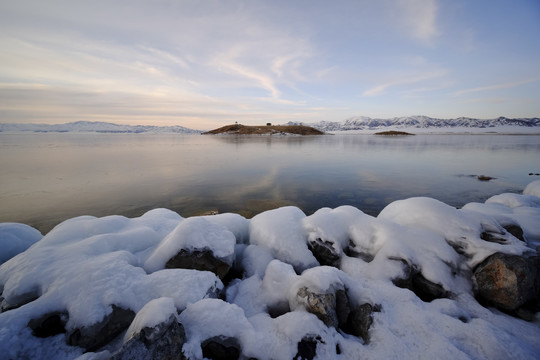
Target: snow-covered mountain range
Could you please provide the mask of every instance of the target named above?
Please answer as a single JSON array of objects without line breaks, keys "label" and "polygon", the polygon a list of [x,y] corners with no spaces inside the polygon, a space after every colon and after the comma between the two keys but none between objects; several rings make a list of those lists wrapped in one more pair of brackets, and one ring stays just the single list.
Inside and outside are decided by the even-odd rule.
[{"label": "snow-covered mountain range", "polygon": [[172,126],[125,125],[103,122],[78,121],[62,124],[0,124],[0,131],[20,131],[43,132],[87,132],[110,133],[200,133],[201,131],[191,129],[176,125]]},{"label": "snow-covered mountain range", "polygon": [[307,123],[289,122],[288,125],[308,125],[325,132],[332,131],[364,130],[390,128],[460,128],[489,128],[506,127],[510,126],[515,127],[538,127],[540,130],[540,118],[511,118],[501,117],[494,119],[478,119],[466,117],[462,117],[454,119],[441,119],[424,116],[420,116],[398,117],[385,119],[356,116],[347,119],[341,122],[322,121],[317,123]]}]

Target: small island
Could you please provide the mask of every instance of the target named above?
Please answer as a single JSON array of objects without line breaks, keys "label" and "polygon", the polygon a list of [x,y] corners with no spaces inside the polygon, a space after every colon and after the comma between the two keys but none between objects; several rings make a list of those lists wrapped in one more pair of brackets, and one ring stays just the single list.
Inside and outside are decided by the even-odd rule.
[{"label": "small island", "polygon": [[287,135],[291,134],[296,135],[324,135],[324,132],[308,126],[298,125],[273,125],[269,124],[260,126],[249,126],[238,124],[232,124],[234,125],[229,125],[213,130],[202,133],[204,135],[228,134],[237,135]]},{"label": "small island", "polygon": [[397,131],[391,130],[393,131],[388,131],[378,132],[373,135],[391,136],[403,136],[416,135],[414,134],[402,131]]}]

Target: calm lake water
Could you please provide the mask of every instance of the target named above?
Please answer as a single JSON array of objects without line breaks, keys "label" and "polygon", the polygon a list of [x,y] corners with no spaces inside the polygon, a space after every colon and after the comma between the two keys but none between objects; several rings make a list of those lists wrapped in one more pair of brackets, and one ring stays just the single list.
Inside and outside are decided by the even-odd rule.
[{"label": "calm lake water", "polygon": [[[73,133],[15,134],[0,133],[0,222],[22,222],[36,227],[44,233],[63,220],[80,215],[100,216],[118,214],[133,217],[157,207],[170,208],[185,217],[204,213],[211,210],[239,213],[248,217],[269,209],[287,205],[297,205],[308,215],[320,208],[352,205],[374,216],[391,201],[416,196],[430,196],[457,207],[473,201],[484,201],[491,196],[504,192],[521,192],[526,184],[540,177],[528,173],[540,173],[540,135],[420,135],[405,137],[380,137],[372,135],[343,135],[311,137],[250,137],[159,134],[77,134]],[[482,174],[496,178],[488,182],[477,181],[476,176]]]}]

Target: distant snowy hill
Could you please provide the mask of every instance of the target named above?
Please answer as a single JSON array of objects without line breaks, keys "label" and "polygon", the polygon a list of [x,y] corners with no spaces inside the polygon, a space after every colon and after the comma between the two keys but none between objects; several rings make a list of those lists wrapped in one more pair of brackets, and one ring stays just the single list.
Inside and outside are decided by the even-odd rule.
[{"label": "distant snowy hill", "polygon": [[110,133],[182,133],[186,134],[195,133],[200,133],[201,131],[187,128],[180,126],[169,126],[121,125],[105,122],[99,122],[79,121],[63,124],[57,124],[53,125],[47,124],[0,124],[0,131],[20,131],[43,132],[87,132]]},{"label": "distant snowy hill", "polygon": [[397,117],[388,119],[383,119],[359,116],[353,117],[341,122],[335,122],[323,121],[316,123],[307,123],[289,122],[288,125],[308,125],[325,132],[332,131],[367,130],[372,130],[391,127],[396,128],[416,128],[420,129],[455,128],[476,128],[481,129],[486,128],[509,127],[538,127],[540,131],[540,118],[509,118],[501,117],[494,119],[479,119],[464,117],[453,119],[440,119],[423,116]]}]

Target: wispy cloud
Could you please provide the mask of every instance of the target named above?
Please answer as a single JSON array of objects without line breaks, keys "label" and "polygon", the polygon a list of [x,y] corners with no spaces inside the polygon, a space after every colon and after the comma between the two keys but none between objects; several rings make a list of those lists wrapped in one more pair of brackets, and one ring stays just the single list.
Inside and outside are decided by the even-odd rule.
[{"label": "wispy cloud", "polygon": [[386,92],[389,88],[399,86],[418,83],[429,80],[442,77],[447,74],[447,70],[443,69],[438,70],[410,75],[406,75],[395,78],[382,83],[364,91],[362,94],[364,96],[376,96],[381,95]]},{"label": "wispy cloud", "polygon": [[517,87],[525,84],[532,83],[540,81],[540,78],[532,79],[518,81],[507,83],[502,83],[479,87],[462,90],[458,91],[453,94],[456,96],[460,96],[471,93],[489,91],[501,89]]}]

